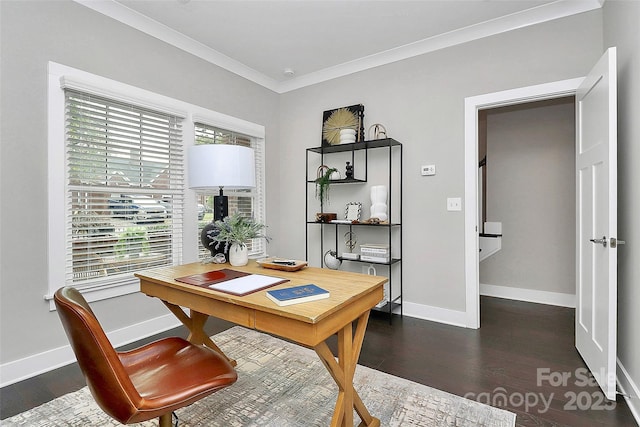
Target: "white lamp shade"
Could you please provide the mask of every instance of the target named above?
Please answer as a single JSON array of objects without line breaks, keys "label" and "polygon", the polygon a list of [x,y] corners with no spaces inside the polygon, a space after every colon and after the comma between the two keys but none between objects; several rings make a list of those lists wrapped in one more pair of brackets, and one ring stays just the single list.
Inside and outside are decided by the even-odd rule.
[{"label": "white lamp shade", "polygon": [[253,149],[244,146],[224,144],[205,144],[203,145],[196,145],[189,148],[189,166],[188,171],[189,189],[202,190],[223,187],[227,189],[243,189],[255,187],[255,165]]}]

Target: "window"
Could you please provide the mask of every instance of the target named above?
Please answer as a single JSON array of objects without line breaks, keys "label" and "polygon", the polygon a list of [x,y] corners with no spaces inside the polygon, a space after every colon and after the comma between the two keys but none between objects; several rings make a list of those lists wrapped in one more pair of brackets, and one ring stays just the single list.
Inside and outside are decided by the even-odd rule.
[{"label": "window", "polygon": [[183,171],[183,152],[181,130],[182,118],[101,97],[72,90],[65,90],[66,184],[71,224],[67,231],[66,276],[65,282],[79,288],[106,281],[112,282],[122,278],[129,279],[132,272],[163,265],[171,265],[181,260],[182,235],[173,231],[182,229]]},{"label": "window", "polygon": [[[69,285],[79,288],[89,302],[140,291],[134,271],[165,265],[193,262],[198,259],[198,218],[205,220],[207,212],[200,210],[197,201],[200,196],[186,187],[186,148],[196,142],[195,129],[213,128],[236,139],[238,143],[248,144],[256,150],[257,188],[249,192],[237,194],[238,206],[264,221],[264,127],[191,104],[49,61],[48,84],[48,291],[45,296],[51,310],[56,310],[51,296],[60,286]],[[264,250],[256,245],[254,253]]]},{"label": "window", "polygon": [[[263,196],[264,192],[263,149],[262,139],[222,129],[202,123],[196,122],[194,134],[196,144],[232,144],[245,146],[254,149],[256,172],[256,188],[249,190],[224,190],[228,200],[229,213],[238,212],[247,217],[253,217],[259,222],[264,223]],[[204,207],[205,216],[199,220],[198,233],[199,237],[203,227],[213,220],[213,198],[218,192],[198,194],[198,204]],[[262,239],[255,239],[247,244],[250,256],[266,255],[266,242]],[[198,238],[199,259],[204,259],[210,257],[210,251],[204,247]]]}]

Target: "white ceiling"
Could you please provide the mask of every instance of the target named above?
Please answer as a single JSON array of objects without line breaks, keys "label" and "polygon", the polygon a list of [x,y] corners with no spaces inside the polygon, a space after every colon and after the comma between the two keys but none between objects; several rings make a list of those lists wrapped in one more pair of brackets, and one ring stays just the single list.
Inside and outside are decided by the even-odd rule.
[{"label": "white ceiling", "polygon": [[[277,92],[283,92],[471,40],[601,7],[600,0],[370,0],[91,0],[75,0],[80,3],[183,49]],[[294,76],[284,75],[285,68],[295,70]]]}]

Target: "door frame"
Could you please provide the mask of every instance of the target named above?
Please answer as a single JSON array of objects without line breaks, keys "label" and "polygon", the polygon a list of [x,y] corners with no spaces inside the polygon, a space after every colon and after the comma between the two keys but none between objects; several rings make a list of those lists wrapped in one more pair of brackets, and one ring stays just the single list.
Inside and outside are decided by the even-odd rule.
[{"label": "door frame", "polygon": [[480,110],[545,100],[569,96],[574,96],[584,77],[577,78],[524,87],[470,97],[465,98],[465,140],[464,144],[465,182],[464,198],[465,202],[464,216],[465,240],[465,256],[466,316],[466,327],[476,329],[480,327],[479,261],[478,212],[478,120],[478,114]]}]

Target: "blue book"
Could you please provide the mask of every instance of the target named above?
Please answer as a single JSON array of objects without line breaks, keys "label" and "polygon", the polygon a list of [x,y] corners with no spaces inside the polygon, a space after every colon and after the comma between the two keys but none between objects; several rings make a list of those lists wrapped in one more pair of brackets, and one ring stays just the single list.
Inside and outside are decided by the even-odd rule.
[{"label": "blue book", "polygon": [[330,294],[329,292],[313,284],[304,285],[282,289],[272,290],[266,291],[266,296],[280,306],[283,306],[312,301],[327,298],[329,298]]}]

